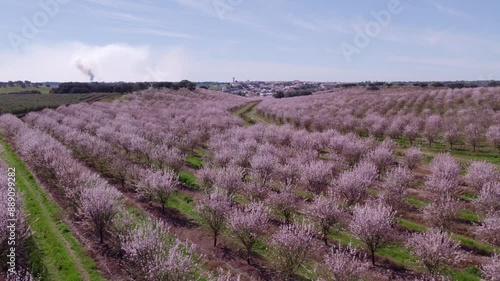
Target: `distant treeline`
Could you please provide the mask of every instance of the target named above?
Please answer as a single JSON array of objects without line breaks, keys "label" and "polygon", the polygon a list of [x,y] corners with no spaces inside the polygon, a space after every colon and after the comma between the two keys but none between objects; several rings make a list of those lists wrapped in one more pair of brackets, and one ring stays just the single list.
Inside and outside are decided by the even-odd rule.
[{"label": "distant treeline", "polygon": [[65,94],[67,93],[72,94],[95,93],[130,93],[143,90],[150,88],[160,89],[164,88],[178,90],[176,89],[186,88],[190,90],[196,90],[196,84],[186,80],[184,80],[176,83],[172,82],[154,82],[152,83],[148,82],[128,83],[124,82],[116,83],[83,83],[75,82],[61,83],[58,88],[52,89],[51,93],[56,94]]},{"label": "distant treeline", "polygon": [[36,90],[23,90],[25,91],[14,92],[10,92],[6,94],[13,95],[18,95],[35,94],[43,94],[40,91]]},{"label": "distant treeline", "polygon": [[343,83],[338,85],[337,87],[347,88],[354,87],[367,87],[368,90],[378,90],[382,87],[387,87],[400,86],[407,87],[409,86],[425,88],[444,88],[459,89],[466,88],[489,87],[496,87],[500,86],[500,81],[449,81],[447,82],[370,82],[348,83]]},{"label": "distant treeline", "polygon": [[183,88],[185,88],[191,90],[195,90],[196,88],[196,84],[190,81],[186,80],[182,80],[182,81],[176,83],[170,82],[158,82],[152,83],[152,87],[156,89],[159,89],[164,88],[177,90]]},{"label": "distant treeline", "polygon": [[312,95],[312,91],[306,90],[297,90],[299,91],[291,92],[285,92],[279,91],[274,94],[273,97],[276,98],[280,99],[281,98],[287,98],[301,96],[305,96]]},{"label": "distant treeline", "polygon": [[42,86],[50,87],[51,85],[47,83],[35,83],[27,80],[25,81],[18,80],[20,81],[12,81],[4,82],[0,82],[0,88],[9,87],[19,87],[23,88],[32,87],[44,87]]}]

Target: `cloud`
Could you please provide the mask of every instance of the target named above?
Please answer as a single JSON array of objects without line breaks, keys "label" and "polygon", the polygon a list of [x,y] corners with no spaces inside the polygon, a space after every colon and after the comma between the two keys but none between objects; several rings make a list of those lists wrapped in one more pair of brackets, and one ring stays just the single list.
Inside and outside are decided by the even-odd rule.
[{"label": "cloud", "polygon": [[353,75],[357,72],[332,67],[286,63],[278,63],[271,61],[217,60],[210,58],[193,56],[189,51],[180,47],[173,47],[162,49],[153,49],[148,46],[133,46],[125,44],[91,45],[77,42],[32,46],[21,53],[14,53],[10,51],[0,51],[0,77],[5,80],[56,81],[74,81],[87,82],[89,78],[74,66],[79,61],[95,73],[95,80],[100,82],[127,81],[179,81],[185,79],[196,81],[228,81],[235,76],[240,79],[263,80],[334,80],[347,79],[347,75]]},{"label": "cloud", "polygon": [[[88,77],[80,72],[75,66],[75,61],[80,60],[94,72],[96,81],[144,81],[148,78],[152,81],[157,79],[150,72],[162,73],[161,78],[165,80],[177,81],[182,79],[186,76],[184,71],[188,58],[184,50],[178,47],[154,50],[148,46],[132,46],[124,44],[90,45],[75,42],[52,45],[33,46],[21,53],[0,52],[0,59],[2,63],[0,67],[0,76],[4,80],[60,81],[88,81]],[[168,78],[163,74],[168,72]]]},{"label": "cloud", "polygon": [[150,28],[115,28],[114,31],[122,32],[127,33],[131,33],[147,35],[151,35],[163,37],[177,38],[190,39],[194,39],[196,38],[192,35],[185,33],[167,30],[162,29]]},{"label": "cloud", "polygon": [[135,11],[135,12],[139,10],[143,11],[147,11],[151,9],[151,5],[153,5],[154,4],[149,1],[137,1],[117,0],[84,0],[87,2],[96,5],[112,8],[115,10],[126,10]]},{"label": "cloud", "polygon": [[293,25],[300,28],[313,31],[321,31],[321,30],[317,24],[311,21],[300,19],[291,14],[288,17],[288,21]]},{"label": "cloud", "polygon": [[465,14],[466,13],[461,12],[449,7],[443,5],[443,4],[436,2],[432,2],[432,5],[439,10],[450,15],[461,18],[466,19],[464,18],[469,18],[469,15]]}]

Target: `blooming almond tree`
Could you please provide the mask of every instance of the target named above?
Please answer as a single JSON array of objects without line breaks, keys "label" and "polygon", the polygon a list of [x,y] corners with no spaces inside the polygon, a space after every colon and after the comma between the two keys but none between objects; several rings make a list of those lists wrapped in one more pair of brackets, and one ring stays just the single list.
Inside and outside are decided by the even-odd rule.
[{"label": "blooming almond tree", "polygon": [[413,146],[413,143],[417,138],[419,136],[419,132],[418,127],[416,124],[408,124],[405,128],[403,132],[403,134],[410,142],[410,146]]},{"label": "blooming almond tree", "polygon": [[442,125],[442,120],[440,116],[438,115],[433,115],[429,117],[428,117],[424,128],[423,135],[429,143],[429,146],[431,146],[435,139],[438,135],[441,129]]},{"label": "blooming almond tree", "polygon": [[494,125],[489,128],[486,135],[487,135],[488,140],[500,153],[500,125]]},{"label": "blooming almond tree", "polygon": [[387,167],[394,163],[394,152],[393,150],[382,145],[377,148],[369,153],[367,157],[367,161],[373,163],[376,167],[380,174],[384,175],[387,168]]},{"label": "blooming almond tree", "polygon": [[257,180],[263,185],[267,185],[271,177],[274,173],[277,165],[277,158],[270,154],[259,154],[254,156],[250,162],[251,163],[252,173],[253,177]]},{"label": "blooming almond tree", "polygon": [[347,216],[341,206],[345,203],[334,197],[317,196],[311,204],[307,206],[306,212],[319,227],[321,231],[325,245],[328,245],[328,235],[330,228],[340,223],[343,218]]},{"label": "blooming almond tree", "polygon": [[486,217],[483,221],[481,225],[478,227],[477,232],[480,237],[486,241],[495,245],[500,246],[500,212],[496,212],[488,215]]},{"label": "blooming almond tree", "polygon": [[359,254],[354,248],[350,246],[344,248],[341,246],[332,249],[324,258],[324,279],[320,280],[331,281],[345,281],[362,280],[363,276],[369,270],[369,265],[363,261],[366,257],[362,254]]},{"label": "blooming almond tree", "polygon": [[474,202],[474,206],[475,204],[477,210],[481,211],[484,215],[493,212],[500,212],[500,182],[495,183],[489,183],[485,184],[481,190],[478,198]]},{"label": "blooming almond tree", "polygon": [[482,272],[484,280],[489,281],[496,281],[500,280],[500,254],[496,253],[495,253],[490,262],[482,266],[481,272]]},{"label": "blooming almond tree", "polygon": [[430,166],[432,173],[425,182],[427,186],[431,188],[437,199],[447,194],[452,194],[456,192],[459,186],[459,179],[460,167],[457,161],[452,158],[449,154],[440,154],[435,157]]},{"label": "blooming almond tree", "polygon": [[332,166],[328,163],[324,161],[317,160],[303,166],[302,173],[302,182],[306,185],[307,189],[316,194],[320,194],[324,192],[329,184],[331,180],[332,175]]},{"label": "blooming almond tree", "polygon": [[179,183],[177,174],[175,172],[167,170],[161,170],[157,171],[149,170],[145,176],[143,181],[140,185],[145,192],[151,199],[155,199],[161,204],[162,208],[162,213],[166,212],[165,211],[165,206],[168,200],[172,193],[176,190]]},{"label": "blooming almond tree", "polygon": [[436,275],[442,270],[444,266],[454,264],[461,259],[461,255],[458,250],[460,246],[460,242],[453,241],[449,235],[437,229],[431,229],[426,232],[414,234],[407,242],[407,246],[412,249],[412,253],[423,263],[431,275]]},{"label": "blooming almond tree", "polygon": [[449,145],[450,145],[450,149],[453,149],[453,145],[456,144],[460,136],[460,131],[458,125],[454,122],[448,122],[450,123],[446,125],[446,129],[444,133],[444,138]]},{"label": "blooming almond tree", "polygon": [[388,173],[384,183],[382,184],[380,198],[383,202],[395,209],[403,208],[406,202],[407,191],[410,186],[412,180],[412,176],[411,171],[406,168],[402,167],[397,167]]},{"label": "blooming almond tree", "polygon": [[198,170],[198,176],[197,178],[198,184],[206,193],[210,192],[214,185],[217,177],[217,171],[216,169],[204,166],[202,169]]},{"label": "blooming almond tree", "polygon": [[345,199],[348,206],[352,206],[360,201],[366,197],[367,193],[366,194],[367,189],[373,184],[376,179],[377,175],[377,169],[375,165],[367,162],[363,162],[354,167],[352,170],[343,172],[335,182],[335,184],[333,188],[333,192],[341,194],[344,199]]},{"label": "blooming almond tree", "polygon": [[421,164],[423,157],[422,152],[421,154],[420,148],[416,147],[411,147],[405,151],[404,156],[403,162],[405,166],[407,166],[410,170],[414,170],[416,168]]},{"label": "blooming almond tree", "polygon": [[458,213],[461,209],[461,205],[459,201],[455,199],[450,195],[444,195],[425,207],[423,211],[424,213],[424,218],[434,226],[443,229],[447,229],[450,227],[451,223],[456,217]]},{"label": "blooming almond tree", "polygon": [[100,238],[100,242],[103,243],[105,234],[119,208],[119,203],[120,193],[113,187],[106,185],[98,185],[84,190],[81,195],[81,214],[90,221]]},{"label": "blooming almond tree", "polygon": [[224,191],[218,189],[208,195],[204,197],[198,202],[197,207],[198,212],[200,216],[204,223],[208,226],[212,233],[214,237],[214,247],[218,246],[217,245],[217,240],[218,236],[224,228],[225,224],[226,224],[227,216],[231,208],[231,203],[228,199]]},{"label": "blooming almond tree", "polygon": [[353,217],[349,225],[350,231],[360,240],[364,243],[368,251],[370,252],[372,264],[375,265],[375,252],[380,249],[383,248],[389,244],[393,236],[393,226],[395,213],[391,208],[380,203],[368,203],[364,205],[355,205],[353,213]]},{"label": "blooming almond tree", "polygon": [[277,267],[284,276],[289,277],[295,273],[300,266],[304,263],[312,250],[313,242],[313,229],[311,225],[303,222],[302,223],[290,224],[281,226],[279,230],[270,238],[270,245],[274,248],[275,263]]},{"label": "blooming almond tree", "polygon": [[138,225],[128,233],[120,238],[125,261],[125,269],[137,280],[145,281],[152,280],[173,280],[186,281],[195,280],[196,271],[200,269],[197,266],[193,247],[176,239],[172,242],[167,229],[161,222],[155,223],[148,222]]},{"label": "blooming almond tree", "polygon": [[281,216],[285,219],[285,223],[288,224],[290,223],[294,213],[298,208],[298,204],[297,204],[299,200],[298,196],[294,194],[290,187],[284,187],[278,192],[270,192],[268,195],[267,203]]},{"label": "blooming almond tree", "polygon": [[284,183],[285,186],[295,186],[300,178],[300,165],[297,163],[292,161],[292,162],[284,164],[285,165],[279,165],[276,172],[279,180],[280,182]]},{"label": "blooming almond tree", "polygon": [[244,169],[236,166],[231,165],[226,167],[223,169],[217,170],[217,176],[215,179],[215,186],[221,188],[226,191],[228,197],[231,198],[241,189],[243,185]]},{"label": "blooming almond tree", "polygon": [[465,178],[468,184],[473,187],[476,191],[480,192],[484,185],[488,183],[494,183],[500,181],[500,173],[496,167],[492,164],[488,163],[484,161],[473,161],[467,171]]},{"label": "blooming almond tree", "polygon": [[480,142],[482,138],[484,133],[483,128],[478,124],[470,124],[465,127],[465,136],[468,143],[473,147],[473,151],[476,151],[477,146]]},{"label": "blooming almond tree", "polygon": [[253,247],[260,237],[265,231],[266,226],[268,222],[268,211],[262,203],[251,203],[242,209],[238,208],[232,211],[229,220],[229,226],[235,236],[243,245],[246,251],[247,263],[250,264],[250,256]]}]

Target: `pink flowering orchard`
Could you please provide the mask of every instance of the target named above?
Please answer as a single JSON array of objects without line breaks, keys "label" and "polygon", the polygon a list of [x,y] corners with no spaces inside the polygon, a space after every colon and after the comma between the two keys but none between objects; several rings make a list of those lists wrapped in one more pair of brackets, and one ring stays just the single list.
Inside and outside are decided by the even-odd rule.
[{"label": "pink flowering orchard", "polygon": [[[70,237],[73,249],[53,247],[73,265],[76,256],[93,262],[87,275],[109,280],[402,280],[442,278],[459,281],[461,275],[468,280],[496,280],[496,274],[500,202],[499,174],[495,134],[500,116],[493,105],[499,101],[500,93],[497,88],[455,89],[393,85],[371,90],[361,86],[340,87],[308,95],[280,99],[242,97],[205,89],[152,89],[122,96],[117,100],[74,104],[30,112],[21,118],[9,114],[0,116],[0,171],[13,166],[32,172],[18,174],[20,205],[18,224],[16,231],[19,278],[43,278],[43,270],[30,264],[31,239],[45,243],[37,234],[45,233],[37,222],[43,204],[36,205],[32,192],[40,192],[50,205],[60,208],[44,225],[62,225],[68,231],[56,237]],[[8,210],[0,204],[0,217],[8,218]],[[10,233],[1,230],[2,241],[8,241]],[[2,173],[0,179],[4,182],[9,173]],[[11,249],[1,246],[2,254]],[[74,267],[75,276],[82,274]]]}]

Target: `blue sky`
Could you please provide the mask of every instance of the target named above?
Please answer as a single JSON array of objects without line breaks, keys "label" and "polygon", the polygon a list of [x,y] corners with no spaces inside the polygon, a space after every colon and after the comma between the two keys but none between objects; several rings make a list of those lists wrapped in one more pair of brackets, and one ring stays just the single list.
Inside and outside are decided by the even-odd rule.
[{"label": "blue sky", "polygon": [[93,71],[98,81],[190,80],[197,81],[229,81],[234,77],[240,80],[373,81],[426,80],[479,80],[500,79],[500,20],[497,13],[500,7],[500,2],[491,0],[479,1],[423,0],[361,0],[357,1],[323,0],[308,1],[288,0],[150,0],[142,1],[120,0],[0,0],[0,38],[0,81],[24,79],[35,81],[88,81],[87,76],[75,66],[80,64]]}]

